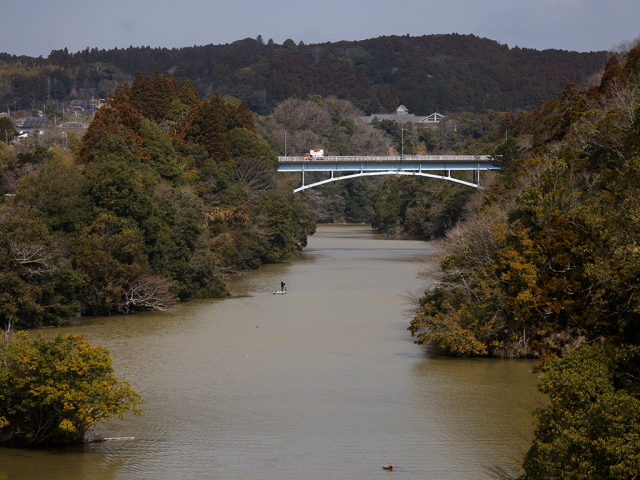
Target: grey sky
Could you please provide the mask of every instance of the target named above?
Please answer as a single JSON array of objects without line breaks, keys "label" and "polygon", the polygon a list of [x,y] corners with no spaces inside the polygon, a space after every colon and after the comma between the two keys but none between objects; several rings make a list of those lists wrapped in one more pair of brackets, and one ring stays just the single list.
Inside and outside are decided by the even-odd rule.
[{"label": "grey sky", "polygon": [[239,0],[226,2],[195,0],[112,0],[108,2],[88,0],[32,0],[28,3],[8,2],[3,6],[3,21],[0,27],[0,51],[16,55],[47,56],[51,50],[67,48],[71,53],[92,47],[109,49],[132,46],[173,47],[228,43],[247,37],[255,38],[259,34],[280,44],[289,37],[296,42],[314,43],[344,40],[358,40],[388,35],[408,35],[415,36],[442,33],[474,34],[514,46],[542,49],[551,48],[581,51],[607,50],[623,41],[633,40],[640,35],[640,0],[406,0],[398,2],[386,0],[329,0],[319,1],[297,0]]}]

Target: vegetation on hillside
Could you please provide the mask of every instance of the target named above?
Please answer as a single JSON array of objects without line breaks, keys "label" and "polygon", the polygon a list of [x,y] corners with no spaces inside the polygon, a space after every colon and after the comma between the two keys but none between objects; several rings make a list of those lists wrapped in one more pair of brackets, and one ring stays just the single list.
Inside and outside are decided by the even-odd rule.
[{"label": "vegetation on hillside", "polygon": [[607,52],[580,53],[557,50],[538,50],[503,45],[495,41],[470,35],[389,36],[359,41],[305,45],[289,39],[282,45],[249,38],[224,45],[210,45],[171,49],[144,47],[108,50],[88,49],[73,54],[65,50],[53,50],[47,58],[19,57],[0,53],[0,111],[29,109],[53,102],[62,102],[72,98],[99,98],[113,92],[117,84],[132,80],[139,71],[145,76],[167,71],[179,81],[188,80],[204,98],[216,91],[244,100],[253,111],[266,115],[280,102],[291,97],[305,98],[310,95],[333,96],[349,100],[367,113],[384,113],[404,104],[415,113],[425,115],[438,111],[442,113],[529,110],[537,108],[541,101],[559,95],[564,85],[571,81],[582,81],[601,72],[607,60]]},{"label": "vegetation on hillside", "polygon": [[[262,115],[271,114],[257,127],[274,152],[284,153],[284,128],[289,132],[288,154],[319,148],[338,154],[377,154],[391,151],[414,153],[464,151],[488,153],[484,139],[508,111],[517,112],[537,107],[542,99],[559,95],[565,82],[583,80],[600,72],[606,62],[606,52],[582,53],[548,50],[543,52],[504,45],[468,34],[413,37],[384,37],[362,41],[306,45],[288,40],[282,45],[249,38],[226,45],[165,49],[154,49],[147,47],[109,50],[87,49],[81,52],[53,51],[47,59],[0,55],[0,109],[23,109],[47,104],[48,113],[70,99],[100,97],[115,92],[117,84],[128,80],[132,107],[169,133],[200,97],[208,97],[216,90],[228,98],[227,105],[250,107],[239,114],[250,115],[249,109]],[[457,201],[449,205],[448,198],[468,196],[472,190],[422,179],[410,189],[400,178],[391,179],[383,189],[434,197],[432,202],[418,202],[403,197],[401,208],[373,201],[374,192],[383,186],[383,178],[336,182],[302,194],[317,222],[374,222],[378,228],[436,237],[458,221],[461,211]],[[406,122],[402,136],[400,123],[388,121],[373,124],[392,137],[382,136],[357,124],[358,115],[393,111],[401,102],[417,114],[448,113],[447,121],[436,130],[420,128]],[[406,221],[406,209],[423,217]],[[417,213],[431,207],[441,210],[436,214]],[[522,127],[527,113],[521,113],[516,119]],[[85,162],[89,151],[84,147],[80,154]],[[309,175],[310,182],[321,175]],[[390,220],[389,212],[396,212],[395,218]],[[209,154],[215,146],[207,145]]]},{"label": "vegetation on hillside", "polygon": [[[361,119],[363,112],[347,101],[332,97],[313,96],[307,99],[290,99],[279,104],[272,115],[260,117],[256,124],[259,133],[280,156],[288,155],[299,156],[313,149],[323,149],[326,155],[397,155],[403,150],[407,154],[434,154],[456,152],[485,152],[488,144],[490,149],[505,113],[491,111],[480,115],[468,113],[450,115],[435,129],[424,128],[409,122],[403,123],[386,120],[367,123]],[[372,222],[374,228],[384,231],[402,232],[429,238],[442,236],[446,230],[457,223],[474,188],[424,178],[388,177],[364,177],[337,181],[307,190],[300,195],[316,221],[324,223],[339,222],[357,223]],[[305,185],[330,178],[328,172],[305,172]],[[291,187],[296,188],[301,181],[298,173],[288,176]]]},{"label": "vegetation on hillside", "polygon": [[[551,99],[526,118],[506,116],[500,126],[519,138],[511,136],[496,149],[496,161],[503,169],[489,193],[462,225],[452,230],[440,244],[442,258],[438,281],[420,298],[420,309],[408,328],[420,343],[431,341],[447,354],[461,356],[542,357],[540,391],[548,395],[551,403],[535,412],[535,436],[526,455],[520,480],[559,478],[591,479],[596,478],[624,479],[639,478],[640,398],[639,358],[640,332],[638,229],[640,158],[640,45],[611,56],[599,85],[580,90],[568,83],[560,99]],[[498,472],[499,478],[511,478],[504,472]]]},{"label": "vegetation on hillside", "polygon": [[0,324],[20,329],[44,325],[63,325],[71,316],[125,313],[143,309],[169,310],[179,299],[227,296],[222,274],[289,258],[304,245],[316,226],[297,197],[285,186],[279,187],[275,174],[278,159],[258,136],[247,103],[230,104],[217,93],[202,101],[187,81],[179,85],[167,75],[157,75],[120,85],[105,107],[99,110],[81,142],[72,142],[68,145],[0,147],[0,176],[4,201],[0,206]]},{"label": "vegetation on hillside", "polygon": [[[293,98],[278,104],[271,115],[260,117],[256,124],[258,132],[278,155],[285,156],[285,147],[287,156],[298,156],[308,153],[310,149],[323,149],[326,155],[388,155],[391,150],[389,137],[380,130],[358,119],[364,114],[350,102],[333,97],[322,98],[316,95],[304,100]],[[373,193],[381,182],[374,178],[355,178],[331,183],[305,191],[299,194],[316,221],[321,223],[342,222],[355,223],[370,222],[374,214],[372,203]],[[305,185],[329,178],[328,172],[305,172]],[[292,189],[300,185],[300,174],[280,174],[286,177]]]},{"label": "vegetation on hillside", "polygon": [[634,215],[637,199],[639,116],[637,97],[637,48],[627,55],[622,66],[611,61],[600,86],[579,92],[572,83],[567,86],[561,99],[546,102],[537,113],[539,120],[533,143],[535,149],[526,155],[515,145],[514,159],[502,158],[504,170],[474,217],[464,226],[453,231],[443,246],[442,277],[438,285],[423,297],[421,310],[410,328],[420,342],[431,340],[450,353],[464,355],[533,356],[562,352],[579,344],[600,338],[615,338],[620,341],[637,342],[639,334],[634,280],[640,267],[635,254],[636,236]]},{"label": "vegetation on hillside", "polygon": [[[431,239],[443,237],[445,232],[457,224],[463,216],[466,206],[474,192],[474,188],[444,181],[418,177],[390,177],[381,182],[373,196],[373,206],[375,213],[371,220],[373,227],[386,232],[401,232]],[[494,153],[502,157],[496,149],[500,147],[499,130],[507,114],[490,110],[482,114],[466,113],[447,115],[436,128],[425,128],[408,122],[402,123],[389,120],[376,120],[372,122],[375,128],[385,131],[390,135],[394,152],[409,155],[466,154],[485,155]],[[472,172],[451,172],[455,178],[472,182]],[[435,176],[444,174],[436,171]]]},{"label": "vegetation on hillside", "polygon": [[542,368],[540,391],[551,399],[548,406],[535,411],[535,437],[523,461],[524,473],[518,480],[543,480],[551,478],[590,479],[637,479],[640,475],[640,350],[637,345],[617,346],[607,345],[589,345],[568,353],[561,359],[548,360]]}]

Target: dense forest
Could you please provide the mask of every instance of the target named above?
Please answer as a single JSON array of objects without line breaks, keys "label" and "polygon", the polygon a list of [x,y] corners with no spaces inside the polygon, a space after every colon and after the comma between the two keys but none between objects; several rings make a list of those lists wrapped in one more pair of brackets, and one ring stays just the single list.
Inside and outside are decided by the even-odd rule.
[{"label": "dense forest", "polygon": [[543,101],[559,95],[567,82],[588,85],[589,79],[600,74],[609,55],[605,52],[580,53],[557,50],[540,51],[503,45],[495,41],[470,35],[452,35],[393,36],[350,42],[340,42],[306,45],[288,39],[281,45],[250,38],[223,45],[208,45],[174,49],[143,47],[107,50],[89,49],[74,53],[63,50],[53,50],[47,58],[19,57],[0,53],[0,111],[33,109],[52,102],[65,102],[74,98],[86,99],[104,97],[120,82],[132,82],[138,72],[145,76],[167,71],[179,82],[188,80],[203,98],[217,90],[224,96],[232,96],[247,102],[251,110],[262,115],[270,113],[277,104],[291,97],[306,98],[310,95],[333,96],[348,100],[367,113],[383,113],[403,104],[416,114],[427,115],[437,111],[442,113],[533,110]]},{"label": "dense forest", "polygon": [[[427,274],[437,279],[421,298],[409,330],[419,343],[431,342],[451,356],[539,357],[540,390],[549,396],[549,404],[535,413],[536,430],[519,479],[580,478],[634,479],[640,477],[640,230],[640,45],[609,55],[515,49],[470,35],[396,37],[310,46],[247,39],[230,45],[171,50],[142,48],[109,51],[53,52],[46,60],[0,56],[0,107],[25,108],[77,96],[106,95],[106,102],[83,135],[45,136],[15,145],[0,144],[0,320],[6,338],[10,329],[63,324],[76,314],[113,314],[172,307],[179,299],[226,296],[224,275],[291,257],[315,230],[315,219],[325,221],[372,221],[377,228],[439,238],[440,269]],[[393,108],[404,102],[417,113],[446,112],[449,116],[433,131],[404,126],[402,147],[407,152],[491,153],[502,172],[483,181],[492,187],[484,194],[423,180],[401,178],[337,182],[300,197],[290,193],[297,178],[275,175],[278,154],[315,147],[337,154],[398,152],[398,124],[392,122],[358,123],[359,114]],[[118,386],[101,351],[92,352],[81,337],[45,343],[21,339],[0,361],[32,355],[63,357],[69,348],[84,351],[101,366],[104,380]],[[138,404],[138,395],[119,383],[129,407]],[[76,419],[78,432],[93,419]],[[63,437],[69,424],[60,423],[58,434]],[[0,383],[13,381],[6,368]],[[496,468],[496,477],[509,478],[508,473]],[[598,74],[598,83],[589,87],[589,77]],[[0,430],[10,424],[0,415]]]},{"label": "dense forest", "polygon": [[[636,189],[640,118],[637,100],[637,72],[640,65],[640,48],[634,48],[619,63],[617,55],[612,57],[599,85],[579,91],[574,84],[568,84],[561,98],[549,100],[531,115],[539,119],[532,125],[533,137],[527,141],[531,148],[520,147],[516,137],[512,136],[495,150],[501,154],[495,160],[503,167],[492,188],[466,224],[449,232],[447,241],[442,243],[443,271],[439,286],[426,293],[420,313],[411,326],[421,341],[428,339],[442,346],[448,352],[461,355],[532,356],[563,352],[585,342],[612,337],[633,343],[640,341],[635,291],[640,264],[636,261]],[[506,115],[501,124],[513,123],[514,119]]]},{"label": "dense forest", "polygon": [[[428,341],[440,347],[445,354],[461,356],[535,357],[542,359],[536,370],[541,376],[540,391],[549,397],[548,405],[535,411],[535,436],[524,459],[521,480],[560,478],[640,479],[640,286],[639,227],[640,195],[640,44],[611,56],[599,84],[581,90],[569,83],[560,98],[548,100],[532,115],[536,122],[521,121],[522,136],[511,136],[496,148],[496,161],[503,168],[483,200],[472,204],[466,221],[447,233],[447,238],[439,243],[440,269],[427,273],[438,280],[419,299],[420,307],[409,328],[419,344]],[[515,135],[519,119],[506,114],[500,125]],[[516,478],[496,467],[495,478]]]},{"label": "dense forest", "polygon": [[[257,136],[253,116],[244,102],[228,103],[217,93],[202,101],[188,81],[179,85],[168,76],[155,75],[131,84],[121,84],[96,115],[82,139],[59,134],[64,141],[45,148],[39,135],[31,142],[0,146],[0,175],[4,198],[0,206],[0,324],[20,329],[44,325],[63,325],[71,316],[126,313],[142,309],[168,310],[179,299],[227,296],[223,274],[256,267],[261,263],[287,259],[306,244],[307,236],[315,232],[315,224],[298,198],[294,197],[289,186],[276,178],[277,158],[266,143]],[[185,111],[167,133],[167,119],[175,111]]]}]

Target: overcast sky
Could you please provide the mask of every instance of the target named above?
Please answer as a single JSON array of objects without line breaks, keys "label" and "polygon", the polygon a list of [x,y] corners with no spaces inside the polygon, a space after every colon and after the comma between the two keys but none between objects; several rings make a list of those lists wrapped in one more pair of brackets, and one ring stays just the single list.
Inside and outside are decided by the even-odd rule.
[{"label": "overcast sky", "polygon": [[640,0],[405,0],[401,1],[377,0],[237,0],[233,1],[177,0],[112,0],[107,2],[90,0],[32,0],[26,3],[3,2],[0,30],[0,51],[15,55],[48,56],[51,50],[67,48],[71,53],[93,47],[108,49],[132,46],[171,47],[229,43],[248,37],[255,38],[259,34],[280,44],[288,38],[308,44],[344,40],[359,40],[387,35],[474,34],[514,46],[542,49],[551,48],[580,51],[608,50],[623,41],[631,41],[640,35]]}]

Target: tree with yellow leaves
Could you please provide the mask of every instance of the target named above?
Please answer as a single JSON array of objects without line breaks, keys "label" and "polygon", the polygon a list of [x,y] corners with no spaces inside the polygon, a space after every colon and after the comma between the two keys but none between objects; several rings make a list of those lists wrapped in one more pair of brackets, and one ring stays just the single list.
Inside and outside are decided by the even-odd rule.
[{"label": "tree with yellow leaves", "polygon": [[85,434],[93,425],[117,416],[122,419],[129,410],[140,416],[143,412],[137,407],[142,403],[141,397],[133,390],[128,382],[118,380],[113,373],[112,362],[108,351],[102,346],[92,347],[82,335],[60,335],[49,341],[40,336],[34,340],[22,333],[15,335],[5,332],[4,339],[0,339],[0,446],[31,447],[35,446],[80,444],[84,442]]}]

